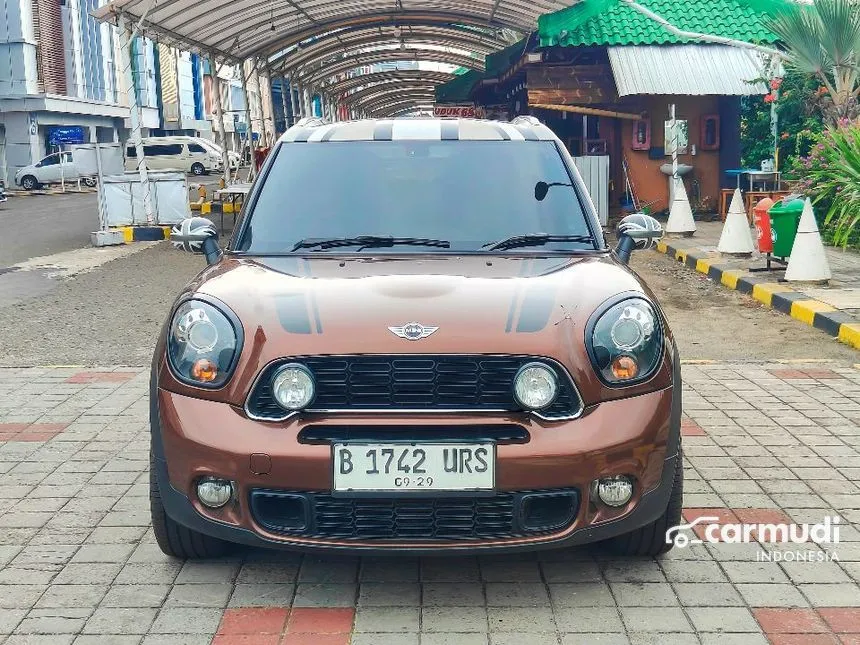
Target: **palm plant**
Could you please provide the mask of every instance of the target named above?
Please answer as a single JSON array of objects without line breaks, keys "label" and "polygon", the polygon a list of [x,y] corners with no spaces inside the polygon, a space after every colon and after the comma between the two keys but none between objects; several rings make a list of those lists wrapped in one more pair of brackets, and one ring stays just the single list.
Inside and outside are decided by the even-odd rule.
[{"label": "palm plant", "polygon": [[767,20],[768,27],[780,37],[784,45],[789,64],[801,71],[816,76],[827,90],[833,105],[827,116],[834,124],[846,119],[854,119],[858,116],[857,99],[860,88],[860,3],[856,0],[815,0],[811,5],[792,4],[788,9]]}]

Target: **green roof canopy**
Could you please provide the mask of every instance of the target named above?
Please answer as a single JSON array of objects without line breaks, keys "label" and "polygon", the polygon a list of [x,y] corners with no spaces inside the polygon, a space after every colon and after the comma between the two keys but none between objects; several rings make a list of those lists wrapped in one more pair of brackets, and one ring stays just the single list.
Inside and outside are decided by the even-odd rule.
[{"label": "green roof canopy", "polygon": [[456,76],[448,82],[435,86],[436,103],[464,103],[471,102],[471,93],[473,89],[485,76],[483,72],[476,70],[469,70],[462,74]]},{"label": "green roof canopy", "polygon": [[[543,15],[539,19],[540,46],[595,46],[679,44],[699,41],[678,37],[621,0],[582,0],[576,4],[557,12]],[[793,9],[796,5],[790,0],[637,0],[640,4],[680,29],[755,43],[774,43],[778,38],[763,24],[762,17]]]},{"label": "green roof canopy", "polygon": [[525,52],[531,38],[528,36],[502,50],[486,54],[486,73],[488,77],[494,77],[500,75],[516,63]]}]

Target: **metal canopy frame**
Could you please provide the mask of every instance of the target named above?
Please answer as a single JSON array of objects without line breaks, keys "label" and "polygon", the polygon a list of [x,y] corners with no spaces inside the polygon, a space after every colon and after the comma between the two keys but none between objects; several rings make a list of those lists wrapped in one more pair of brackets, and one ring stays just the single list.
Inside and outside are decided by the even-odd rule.
[{"label": "metal canopy frame", "polygon": [[[289,77],[291,85],[302,87],[302,92],[326,93],[329,100],[339,101],[341,96],[349,97],[362,87],[362,97],[386,97],[389,90],[378,78],[363,84],[338,85],[363,70],[356,69],[380,63],[414,61],[445,64],[483,71],[485,55],[509,45],[510,35],[505,30],[521,33],[535,30],[538,16],[564,8],[578,0],[113,0],[93,12],[101,20],[117,21],[121,15],[128,22],[140,23],[142,16],[145,35],[155,40],[198,53],[224,63],[237,64],[249,59],[263,61],[271,75]],[[423,85],[411,77],[391,78],[391,82],[403,81],[403,91],[417,101],[436,84],[445,80],[425,67]],[[366,107],[408,111],[408,106],[378,102]]]}]

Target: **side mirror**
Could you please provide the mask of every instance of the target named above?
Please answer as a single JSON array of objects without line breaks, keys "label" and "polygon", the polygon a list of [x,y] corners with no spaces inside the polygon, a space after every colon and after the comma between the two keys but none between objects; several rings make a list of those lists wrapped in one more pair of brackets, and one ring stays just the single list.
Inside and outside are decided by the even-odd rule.
[{"label": "side mirror", "polygon": [[181,250],[205,255],[207,264],[211,265],[217,262],[221,257],[222,253],[217,243],[218,233],[214,224],[207,219],[200,217],[184,218],[184,220],[172,228],[170,239],[174,246]]},{"label": "side mirror", "polygon": [[642,250],[652,248],[663,236],[662,225],[654,218],[644,214],[638,213],[625,217],[618,225],[617,230],[618,244],[616,248],[616,253],[619,259],[627,265],[633,250],[638,249]]},{"label": "side mirror", "polygon": [[543,181],[540,181],[535,184],[534,193],[535,199],[538,201],[543,201],[546,197],[548,193],[550,186],[549,184]]}]

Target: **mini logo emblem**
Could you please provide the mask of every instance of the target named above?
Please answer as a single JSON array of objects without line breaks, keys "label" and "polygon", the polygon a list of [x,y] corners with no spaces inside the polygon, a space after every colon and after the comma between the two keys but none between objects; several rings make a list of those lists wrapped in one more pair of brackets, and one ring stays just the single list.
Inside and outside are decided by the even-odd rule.
[{"label": "mini logo emblem", "polygon": [[392,333],[401,338],[413,341],[424,339],[436,332],[440,327],[428,327],[416,322],[411,322],[401,326],[393,326],[388,328]]}]

